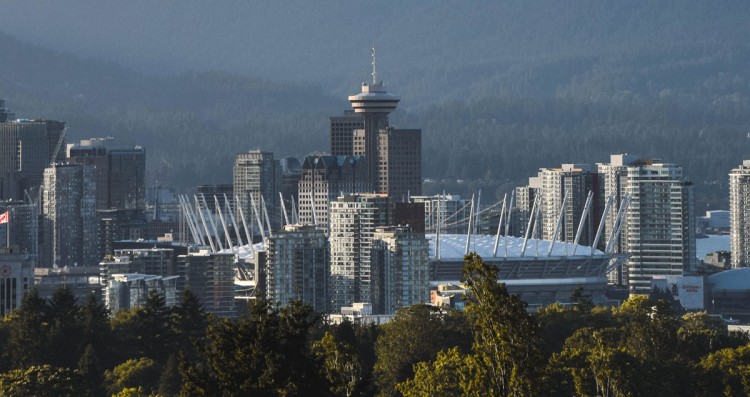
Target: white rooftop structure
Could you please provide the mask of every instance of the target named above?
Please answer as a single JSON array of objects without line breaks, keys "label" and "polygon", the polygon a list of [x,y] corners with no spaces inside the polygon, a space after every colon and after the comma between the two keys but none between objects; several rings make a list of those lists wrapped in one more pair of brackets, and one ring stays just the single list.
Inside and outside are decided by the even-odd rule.
[{"label": "white rooftop structure", "polygon": [[[506,238],[508,250],[507,258],[532,257],[554,257],[573,256],[574,252],[576,256],[591,256],[591,247],[578,244],[567,243],[556,241],[550,255],[546,255],[552,242],[547,240],[535,239],[529,239],[526,245],[525,254],[521,255],[524,237],[500,236],[498,246],[497,254],[493,255],[496,235],[471,235],[470,252],[476,251],[483,259],[495,258],[502,258],[506,256],[504,250]],[[440,258],[444,260],[462,260],[464,256],[467,234],[440,234]],[[254,259],[254,252],[263,251],[267,248],[263,241],[252,245],[243,245],[234,249],[240,260],[246,261]],[[429,254],[431,259],[435,259],[436,241],[436,234],[425,234],[430,243]],[[594,250],[594,256],[600,256],[605,254],[599,250]],[[219,252],[226,253],[233,253],[228,248]]]},{"label": "white rooftop structure", "polygon": [[[497,253],[493,253],[494,249],[496,236],[492,235],[472,235],[469,247],[469,252],[477,252],[483,259],[498,258],[543,257],[555,257],[572,256],[574,252],[578,256],[591,255],[591,247],[571,243],[555,242],[551,252],[547,255],[553,241],[537,239],[529,239],[523,251],[524,237],[503,236],[499,237]],[[440,239],[440,260],[447,260],[464,259],[467,234],[441,234]],[[436,234],[426,235],[430,243],[430,258],[436,258]],[[599,250],[594,250],[594,255],[605,255]],[[504,252],[507,240],[507,256]]]}]

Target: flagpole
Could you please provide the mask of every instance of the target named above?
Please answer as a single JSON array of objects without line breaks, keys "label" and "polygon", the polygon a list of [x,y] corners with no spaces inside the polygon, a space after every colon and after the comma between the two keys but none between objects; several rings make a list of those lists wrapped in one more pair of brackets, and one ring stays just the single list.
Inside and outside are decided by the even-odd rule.
[{"label": "flagpole", "polygon": [[6,213],[0,214],[0,224],[5,224],[6,226],[6,248],[10,248],[10,231],[9,212],[9,208],[8,209],[7,207],[5,212]]}]

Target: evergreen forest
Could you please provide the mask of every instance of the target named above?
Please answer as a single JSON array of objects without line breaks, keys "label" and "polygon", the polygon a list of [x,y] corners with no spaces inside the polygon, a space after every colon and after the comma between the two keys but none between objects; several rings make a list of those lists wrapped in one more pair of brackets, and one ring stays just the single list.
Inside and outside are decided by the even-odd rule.
[{"label": "evergreen forest", "polygon": [[[238,152],[254,149],[270,150],[279,158],[329,151],[328,119],[350,108],[346,96],[359,92],[361,82],[370,80],[370,46],[378,45],[378,74],[402,101],[390,119],[392,126],[423,129],[423,173],[426,193],[446,192],[466,195],[483,188],[486,197],[499,198],[512,187],[522,185],[541,168],[563,164],[607,162],[610,154],[626,152],[681,165],[696,188],[696,212],[727,208],[727,173],[748,157],[750,141],[750,47],[748,43],[750,6],[745,1],[623,1],[540,2],[479,0],[469,5],[446,1],[428,3],[389,1],[370,3],[326,1],[218,5],[184,1],[182,8],[171,4],[121,4],[111,16],[93,2],[37,7],[14,3],[0,19],[0,96],[19,117],[60,119],[68,122],[68,141],[111,135],[119,142],[147,148],[147,184],[183,191],[201,184],[230,183],[233,160]],[[88,22],[54,30],[61,23],[82,18]]]}]

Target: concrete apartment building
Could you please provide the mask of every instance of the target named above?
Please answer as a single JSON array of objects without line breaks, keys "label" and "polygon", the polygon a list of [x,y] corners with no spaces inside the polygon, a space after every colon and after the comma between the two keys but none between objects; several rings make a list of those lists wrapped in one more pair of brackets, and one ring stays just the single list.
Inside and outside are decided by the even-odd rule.
[{"label": "concrete apartment building", "polygon": [[254,234],[261,234],[256,219],[260,219],[264,229],[279,230],[281,223],[281,217],[279,197],[279,193],[282,189],[282,174],[280,162],[274,159],[273,153],[255,150],[243,153],[239,153],[236,157],[233,170],[233,179],[235,207],[235,217],[241,220],[240,207],[249,227],[255,230]]},{"label": "concrete apartment building", "polygon": [[0,200],[24,200],[27,193],[35,198],[42,183],[44,169],[52,163],[64,160],[64,151],[57,149],[65,126],[63,122],[48,120],[38,120],[16,119],[14,114],[9,112],[5,107],[5,102],[0,99]]},{"label": "concrete apartment building", "polygon": [[628,286],[631,294],[640,293],[650,293],[652,276],[683,275],[694,270],[696,259],[695,211],[694,206],[693,185],[683,177],[682,168],[674,164],[640,161],[628,166],[620,181],[621,194],[629,196],[631,201],[623,220],[622,239],[622,251],[629,254],[622,277],[623,283]]},{"label": "concrete apartment building", "polygon": [[234,287],[236,255],[231,253],[211,253],[206,250],[201,250],[197,252],[191,252],[186,255],[178,255],[178,273],[184,280],[185,288],[190,290],[200,301],[206,310],[220,317],[231,318],[236,317]]},{"label": "concrete apartment building", "polygon": [[146,208],[145,191],[145,150],[139,146],[130,147],[116,144],[113,138],[92,138],[68,145],[67,152],[68,161],[72,163],[90,165],[94,169],[93,173],[97,188],[96,193],[96,210],[119,209],[137,209],[142,210]]},{"label": "concrete apartment building", "polygon": [[95,208],[96,203],[95,194],[96,187],[92,168],[81,164],[53,164],[44,170],[42,222],[44,236],[40,263],[42,267],[63,266],[96,266],[99,262],[98,227]]},{"label": "concrete apartment building", "polygon": [[413,232],[410,228],[397,226],[376,228],[373,238],[372,251],[372,296],[373,312],[377,314],[395,314],[397,309],[416,304],[427,303],[429,299],[429,242],[423,233]]},{"label": "concrete apartment building", "polygon": [[273,233],[268,239],[266,269],[266,286],[265,291],[267,299],[271,302],[278,302],[283,305],[298,299],[319,312],[327,312],[329,300],[328,287],[329,263],[329,253],[328,240],[324,231],[316,229],[311,225],[286,225],[281,231]]},{"label": "concrete apartment building", "polygon": [[742,164],[730,171],[729,176],[730,236],[731,262],[733,268],[746,267],[750,266],[750,160],[744,160]]},{"label": "concrete apartment building", "polygon": [[[557,241],[573,242],[577,234],[586,201],[589,192],[593,193],[590,213],[586,218],[581,230],[579,244],[589,245],[593,242],[602,209],[599,205],[601,199],[600,188],[600,180],[595,168],[588,164],[564,164],[559,168],[544,168],[539,171],[539,176],[542,182],[541,195],[541,237],[547,240],[552,240],[556,232],[559,214],[563,213],[561,228],[557,237]],[[564,209],[562,206],[565,196],[567,196]]]},{"label": "concrete apartment building", "polygon": [[299,223],[313,225],[322,230],[328,230],[329,220],[329,204],[341,195],[371,192],[368,176],[368,163],[362,156],[343,156],[315,155],[306,157],[302,165],[302,174],[298,184],[299,198]]},{"label": "concrete apartment building", "polygon": [[11,248],[0,248],[0,318],[2,318],[14,310],[20,307],[23,296],[34,286],[34,263],[31,257],[27,254],[14,252]]},{"label": "concrete apartment building", "polygon": [[340,197],[330,203],[330,280],[329,285],[331,297],[331,312],[338,313],[342,307],[348,306],[355,302],[372,302],[372,277],[371,254],[374,233],[377,227],[390,225],[390,204],[387,194],[359,194]]}]

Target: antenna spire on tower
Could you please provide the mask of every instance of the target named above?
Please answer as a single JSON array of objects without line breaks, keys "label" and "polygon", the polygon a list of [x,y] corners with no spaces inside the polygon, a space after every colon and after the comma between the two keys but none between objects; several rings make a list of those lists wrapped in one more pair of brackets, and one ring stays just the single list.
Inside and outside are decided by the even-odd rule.
[{"label": "antenna spire on tower", "polygon": [[371,49],[372,65],[372,84],[373,86],[378,84],[377,78],[376,63],[376,49],[374,45]]}]

